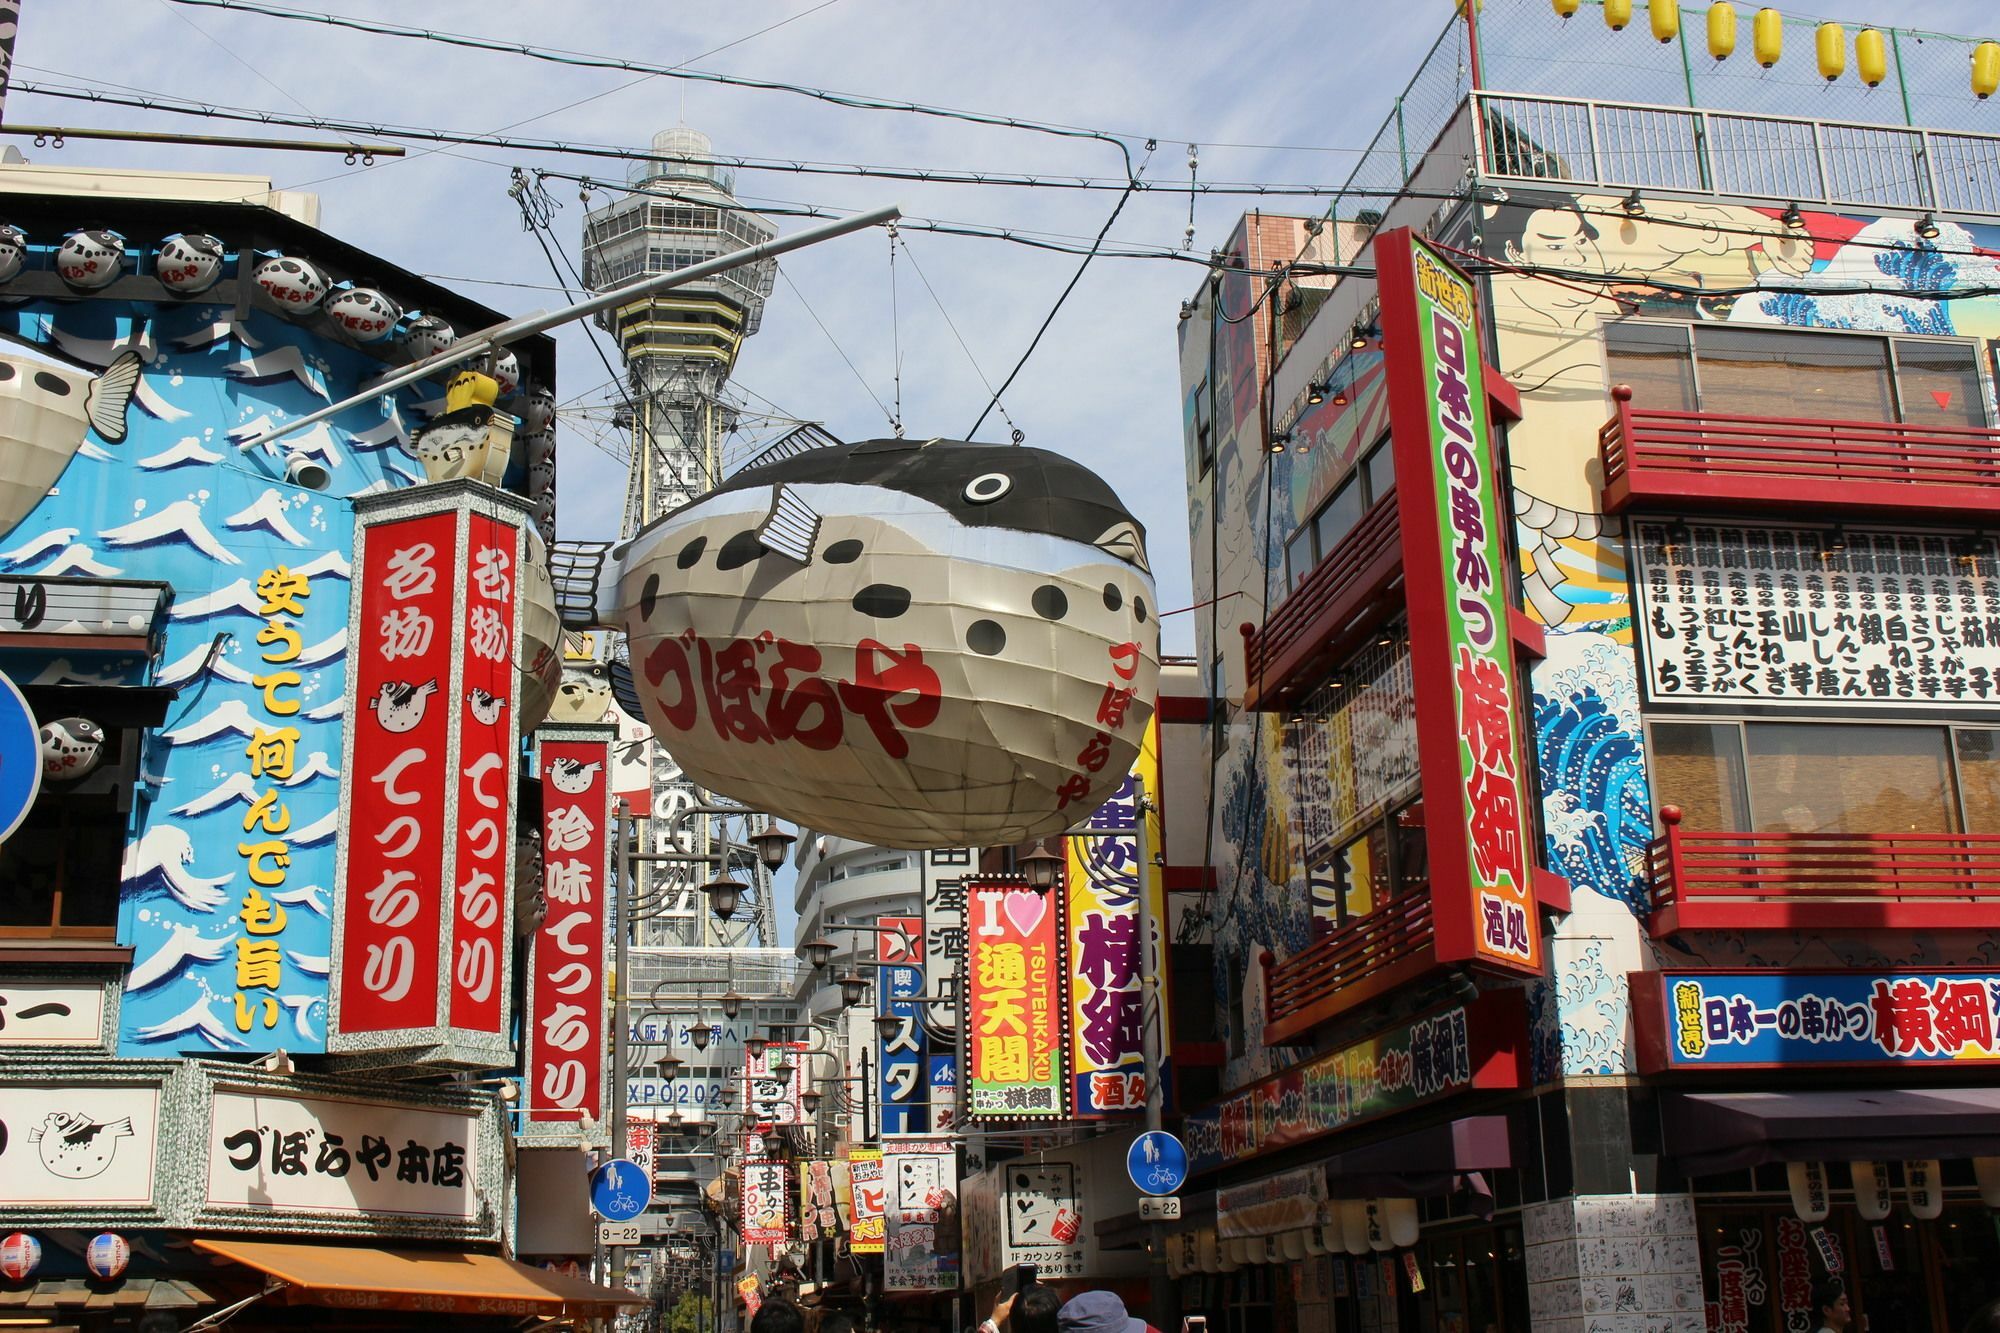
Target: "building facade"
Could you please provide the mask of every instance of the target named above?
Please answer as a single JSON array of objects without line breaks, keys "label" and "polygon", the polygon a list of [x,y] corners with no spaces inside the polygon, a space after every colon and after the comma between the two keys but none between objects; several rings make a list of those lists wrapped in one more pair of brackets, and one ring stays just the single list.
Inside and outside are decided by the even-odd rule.
[{"label": "building facade", "polygon": [[[1767,81],[1742,51],[1704,54],[1705,12],[1657,5],[1655,36],[1521,2],[1453,21],[1399,103],[1332,220],[1364,224],[1367,244],[1326,220],[1246,218],[1181,325],[1189,492],[1202,658],[1216,684],[1213,949],[1233,1090],[1188,1117],[1187,1136],[1216,1211],[1185,1230],[1176,1259],[1194,1297],[1233,1327],[1814,1329],[1813,1281],[1836,1277],[1871,1323],[1947,1332],[1994,1295],[1993,1020],[1989,935],[1989,490],[1997,443],[1989,261],[1999,200],[1986,177],[1940,166],[1995,144],[1964,74],[1972,42],[1898,34],[1904,98],[1890,109],[1848,73],[1805,120],[1772,80],[1827,87],[1810,24],[1791,19]],[[1293,267],[1343,270],[1325,296],[1295,298]],[[1609,59],[1637,72],[1623,87],[1590,87],[1588,70]]]}]

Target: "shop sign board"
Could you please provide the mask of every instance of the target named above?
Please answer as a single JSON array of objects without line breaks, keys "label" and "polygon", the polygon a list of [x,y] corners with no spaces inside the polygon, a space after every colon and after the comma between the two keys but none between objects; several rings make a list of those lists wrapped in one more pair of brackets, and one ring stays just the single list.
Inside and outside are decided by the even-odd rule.
[{"label": "shop sign board", "polygon": [[1798,972],[1720,970],[1629,974],[1640,1063],[1645,1072],[1814,1066],[1869,1066],[2000,1062],[2000,973],[1975,970],[1869,970]]},{"label": "shop sign board", "polygon": [[922,904],[925,969],[926,1025],[932,1034],[947,1040],[958,1026],[959,985],[966,953],[965,915],[966,891],[964,875],[940,874],[940,870],[972,865],[970,849],[932,849],[921,856],[925,857]]},{"label": "shop sign board", "polygon": [[523,1138],[554,1132],[552,1127],[605,1119],[607,1009],[609,857],[611,852],[610,727],[599,724],[567,724],[542,728],[536,733],[542,790],[542,854],[546,913],[531,937],[525,1023],[527,1105],[522,1109]]},{"label": "shop sign board", "polygon": [[1061,1018],[1064,1000],[1060,894],[1033,891],[1022,878],[974,878],[968,882],[970,959],[968,973],[969,1113],[974,1120],[1061,1119],[1067,1114]]},{"label": "shop sign board", "polygon": [[956,1236],[959,1207],[956,1139],[907,1137],[885,1144],[887,1187],[891,1196],[886,1213],[885,1291],[952,1291],[960,1286],[960,1255],[954,1243],[949,1249],[940,1243]]},{"label": "shop sign board", "polygon": [[155,1158],[159,1134],[161,1089],[158,1085],[38,1082],[0,1086],[0,1198],[0,1216],[32,1207],[107,1206],[145,1206],[154,1203]]},{"label": "shop sign board", "polygon": [[886,1236],[886,1190],[883,1151],[879,1148],[853,1148],[849,1156],[852,1225],[850,1250],[857,1254],[880,1254],[884,1252]]},{"label": "shop sign board", "polygon": [[798,1164],[800,1198],[799,1237],[804,1242],[836,1238],[845,1231],[841,1201],[848,1191],[846,1161],[837,1159],[808,1159]]},{"label": "shop sign board", "polygon": [[1519,974],[1539,975],[1542,946],[1530,881],[1525,820],[1529,785],[1518,728],[1522,697],[1512,658],[1507,550],[1512,520],[1501,499],[1502,456],[1491,437],[1474,282],[1406,228],[1383,231],[1375,240],[1384,344],[1390,349],[1390,412],[1407,590],[1437,957]]},{"label": "shop sign board", "polygon": [[[1162,875],[1141,875],[1143,851],[1165,846],[1159,799],[1159,725],[1156,717],[1148,726],[1140,753],[1122,786],[1066,839],[1065,920],[1068,966],[1067,1042],[1074,1115],[1086,1118],[1141,1114],[1146,1106],[1149,1073],[1144,1056],[1143,976],[1166,976],[1165,943],[1161,933],[1166,916]],[[1141,794],[1151,797],[1143,843],[1139,835]],[[1158,1017],[1162,1037],[1172,1029],[1164,1012]],[[1150,901],[1150,912],[1142,910],[1141,885]]]},{"label": "shop sign board", "polygon": [[479,1119],[474,1113],[332,1098],[307,1098],[218,1089],[213,1096],[207,1135],[206,1204],[218,1209],[446,1219],[455,1222],[473,1221],[481,1206]]},{"label": "shop sign board", "polygon": [[743,1164],[740,1188],[741,1198],[741,1234],[744,1245],[783,1245],[788,1237],[788,1209],[786,1167],[784,1163],[772,1161],[750,1161]]},{"label": "shop sign board", "polygon": [[1199,1174],[1473,1089],[1519,1087],[1525,1077],[1526,1024],[1524,1004],[1519,991],[1489,991],[1471,1002],[1447,1007],[1292,1067],[1188,1115],[1181,1132],[1190,1154],[1192,1174]]},{"label": "shop sign board", "polygon": [[1275,1175],[1217,1191],[1217,1236],[1226,1239],[1241,1239],[1309,1229],[1321,1224],[1328,1193],[1325,1170],[1309,1168]]},{"label": "shop sign board", "polygon": [[16,978],[0,980],[0,1048],[37,1046],[98,1047],[105,1043],[104,1014],[106,982]]},{"label": "shop sign board", "polygon": [[[776,1127],[802,1124],[801,1097],[804,1087],[807,1045],[799,1042],[771,1042],[756,1056],[746,1055],[744,1060],[745,1104],[748,1111],[748,1129],[766,1134]],[[774,1076],[774,1070],[789,1065],[789,1077],[782,1079]]]},{"label": "shop sign board", "polygon": [[2000,703],[2000,639],[1990,631],[2000,620],[2000,543],[1944,533],[1844,531],[1840,551],[1827,551],[1823,526],[1645,521],[1633,525],[1637,602],[1635,614],[1647,699],[1667,703],[1805,706],[1853,711],[1992,707]]},{"label": "shop sign board", "polygon": [[[525,506],[491,489],[466,482],[358,503],[351,625],[354,640],[345,698],[343,831],[336,852],[328,1050],[342,1053],[412,1050],[414,1060],[487,1066],[512,1056],[507,1027],[517,763],[516,666],[523,608],[519,577],[525,554]],[[287,858],[283,823],[246,821],[245,855],[265,849],[247,870],[252,884],[276,886]],[[283,913],[257,895],[241,904],[247,931],[281,925]]]},{"label": "shop sign board", "polygon": [[986,1282],[1018,1263],[1035,1265],[1042,1281],[1085,1277],[1094,1247],[1083,1233],[1083,1203],[1077,1162],[1024,1157],[967,1178],[961,1187],[966,1276],[970,1283]]},{"label": "shop sign board", "polygon": [[888,1135],[923,1132],[928,1126],[928,1065],[922,1021],[922,996],[925,977],[926,932],[921,916],[890,916],[877,919],[878,993],[882,1000],[882,1013],[897,1018],[897,1026],[888,1037],[876,1034],[881,1133]]}]

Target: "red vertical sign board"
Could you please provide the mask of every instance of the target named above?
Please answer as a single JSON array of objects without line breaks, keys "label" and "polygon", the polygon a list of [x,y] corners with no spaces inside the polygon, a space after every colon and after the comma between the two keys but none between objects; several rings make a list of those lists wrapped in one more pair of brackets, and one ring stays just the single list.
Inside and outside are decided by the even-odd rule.
[{"label": "red vertical sign board", "polygon": [[460,711],[453,979],[450,1009],[452,1027],[499,1034],[506,1023],[504,966],[509,925],[504,908],[509,885],[509,854],[512,849],[517,688],[515,628],[518,622],[520,532],[484,514],[471,514],[469,524],[461,689],[453,705]]},{"label": "red vertical sign board", "polygon": [[605,1117],[604,1059],[607,1029],[607,906],[612,807],[609,773],[611,727],[578,726],[543,729],[539,746],[543,805],[542,840],[546,917],[533,935],[529,975],[526,1066],[529,1094],[526,1118],[530,1123],[572,1123]]},{"label": "red vertical sign board", "polygon": [[445,512],[357,526],[356,584],[360,603],[348,659],[350,679],[343,776],[349,811],[341,856],[336,1028],[342,1035],[432,1029],[440,1025],[438,974],[442,931],[442,880],[447,836],[445,771],[450,737],[455,564],[460,514]]},{"label": "red vertical sign board", "polygon": [[1472,281],[1404,227],[1382,232],[1374,240],[1403,552],[1437,958],[1513,973],[1540,974],[1541,939],[1530,879],[1527,800],[1532,787],[1520,739],[1521,689],[1513,661],[1510,625],[1515,587],[1508,560],[1510,522],[1503,458],[1488,418],[1476,293]]}]

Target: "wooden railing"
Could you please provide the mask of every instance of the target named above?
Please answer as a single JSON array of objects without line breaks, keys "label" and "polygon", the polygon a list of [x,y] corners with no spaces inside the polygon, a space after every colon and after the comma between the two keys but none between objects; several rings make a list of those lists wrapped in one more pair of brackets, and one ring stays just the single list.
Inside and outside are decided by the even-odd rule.
[{"label": "wooden railing", "polygon": [[2000,925],[2000,834],[1886,833],[1696,832],[1682,828],[1680,809],[1666,805],[1660,811],[1665,833],[1650,844],[1649,862],[1653,899],[1652,932],[1659,937],[1683,929],[1746,929],[1804,927],[1820,929],[1989,929]]},{"label": "wooden railing", "polygon": [[1372,614],[1399,576],[1402,562],[1396,494],[1379,498],[1287,597],[1270,610],[1262,626],[1245,625],[1248,691],[1246,706],[1254,710],[1285,708],[1311,692],[1328,670],[1358,644],[1362,634],[1381,618]]},{"label": "wooden railing", "polygon": [[1266,987],[1267,1019],[1265,1038],[1268,1045],[1292,1041],[1326,1020],[1436,968],[1430,886],[1417,884],[1393,896],[1381,908],[1346,925],[1282,962],[1267,960]]},{"label": "wooden railing", "polygon": [[1633,407],[1631,387],[1613,387],[1615,414],[1600,430],[1604,509],[1615,514],[1635,505],[1698,508],[1751,507],[1764,510],[1926,512],[2000,512],[2000,430],[1912,423],[1790,419],[1717,412],[1662,411]]}]

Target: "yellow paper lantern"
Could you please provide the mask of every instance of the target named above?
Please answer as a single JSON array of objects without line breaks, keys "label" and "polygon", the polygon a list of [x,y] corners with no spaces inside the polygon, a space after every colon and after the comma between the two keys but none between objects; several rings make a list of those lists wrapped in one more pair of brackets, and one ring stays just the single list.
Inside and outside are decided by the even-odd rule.
[{"label": "yellow paper lantern", "polygon": [[1846,63],[1846,46],[1844,30],[1839,23],[1827,22],[1819,25],[1816,34],[1816,49],[1818,69],[1823,78],[1830,82],[1839,79],[1844,72]]},{"label": "yellow paper lantern", "polygon": [[1580,7],[1581,0],[1553,0],[1553,8],[1557,15],[1566,20],[1575,14]]},{"label": "yellow paper lantern", "polygon": [[1984,101],[2000,88],[2000,42],[1983,41],[1975,49],[1972,59],[1972,88],[1977,98]]},{"label": "yellow paper lantern", "polygon": [[1707,14],[1707,47],[1712,57],[1718,61],[1728,58],[1735,50],[1737,39],[1737,17],[1734,6],[1726,0],[1718,0],[1709,7]]},{"label": "yellow paper lantern", "polygon": [[1678,0],[1648,0],[1650,27],[1655,38],[1662,43],[1672,42],[1680,33],[1680,18]]},{"label": "yellow paper lantern", "polygon": [[1632,13],[1632,0],[1604,0],[1603,7],[1605,21],[1612,31],[1621,31],[1629,24]]},{"label": "yellow paper lantern", "polygon": [[1878,87],[1885,81],[1887,74],[1887,44],[1882,34],[1877,30],[1870,28],[1858,33],[1855,40],[1855,51],[1857,70],[1863,82],[1870,88]]},{"label": "yellow paper lantern", "polygon": [[1775,65],[1781,57],[1783,41],[1783,17],[1776,9],[1766,7],[1759,10],[1753,21],[1753,48],[1757,62],[1766,69]]}]

